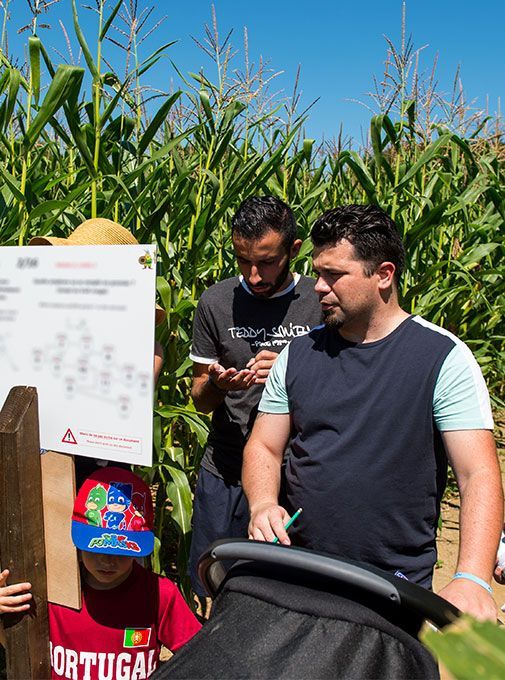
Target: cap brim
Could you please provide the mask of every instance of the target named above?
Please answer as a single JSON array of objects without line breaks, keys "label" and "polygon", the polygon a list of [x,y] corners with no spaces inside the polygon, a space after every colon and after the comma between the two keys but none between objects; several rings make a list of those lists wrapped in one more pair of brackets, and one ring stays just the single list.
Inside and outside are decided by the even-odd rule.
[{"label": "cap brim", "polygon": [[112,555],[137,557],[150,555],[154,548],[154,534],[150,531],[134,531],[110,529],[103,527],[99,527],[72,520],[72,526],[71,533],[73,542],[77,548],[87,552]]},{"label": "cap brim", "polygon": [[38,236],[33,238],[29,241],[28,245],[32,246],[33,245],[71,245],[66,238],[52,237],[46,237]]}]

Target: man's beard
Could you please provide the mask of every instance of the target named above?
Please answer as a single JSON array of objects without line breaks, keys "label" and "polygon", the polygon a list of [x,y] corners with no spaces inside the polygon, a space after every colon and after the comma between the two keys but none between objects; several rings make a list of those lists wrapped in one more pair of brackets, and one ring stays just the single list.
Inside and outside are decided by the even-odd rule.
[{"label": "man's beard", "polygon": [[282,287],[286,280],[289,274],[290,268],[290,260],[288,257],[286,264],[278,276],[272,284],[268,284],[268,288],[263,291],[259,293],[254,292],[254,288],[250,286],[249,287],[253,294],[259,297],[264,297],[268,298],[273,296]]},{"label": "man's beard", "polygon": [[344,319],[336,314],[333,310],[322,310],[324,325],[329,329],[337,330],[337,329],[341,328],[344,323]]}]

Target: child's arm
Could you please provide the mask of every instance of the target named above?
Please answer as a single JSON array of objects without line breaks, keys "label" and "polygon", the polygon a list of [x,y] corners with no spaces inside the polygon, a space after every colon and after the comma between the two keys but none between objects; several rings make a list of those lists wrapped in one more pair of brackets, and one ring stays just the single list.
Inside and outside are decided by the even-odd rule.
[{"label": "child's arm", "polygon": [[5,569],[0,574],[0,614],[22,612],[27,611],[30,607],[29,601],[32,597],[31,593],[27,591],[31,590],[31,584],[26,582],[11,585],[7,585],[7,581],[9,574],[9,570]]}]

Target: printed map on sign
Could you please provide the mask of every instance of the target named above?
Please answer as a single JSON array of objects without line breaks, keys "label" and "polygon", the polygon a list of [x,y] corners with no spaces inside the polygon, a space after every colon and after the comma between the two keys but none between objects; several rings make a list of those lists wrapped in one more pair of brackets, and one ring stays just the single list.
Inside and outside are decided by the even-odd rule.
[{"label": "printed map on sign", "polygon": [[41,438],[41,446],[47,449],[116,461],[147,465],[151,464],[153,367],[155,292],[155,246],[130,246],[42,247],[2,248],[0,254],[0,406],[4,401],[10,388],[16,385],[33,385],[38,389]]}]

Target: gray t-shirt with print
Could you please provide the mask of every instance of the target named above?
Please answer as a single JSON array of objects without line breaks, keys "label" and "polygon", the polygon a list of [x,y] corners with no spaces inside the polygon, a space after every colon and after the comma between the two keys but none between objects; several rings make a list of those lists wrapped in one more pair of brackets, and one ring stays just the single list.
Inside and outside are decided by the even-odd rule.
[{"label": "gray t-shirt with print", "polygon": [[[206,364],[218,362],[225,368],[235,367],[239,370],[245,368],[250,359],[263,349],[279,353],[293,338],[304,334],[321,322],[321,310],[317,295],[314,290],[314,279],[296,274],[293,283],[284,290],[269,298],[254,296],[241,277],[230,278],[214,285],[204,292],[199,302],[194,319],[192,347],[190,357],[195,363]],[[213,412],[212,425],[202,463],[203,467],[228,481],[240,481],[243,449],[252,428],[264,385],[256,385],[246,390],[228,392],[223,402]]]}]

